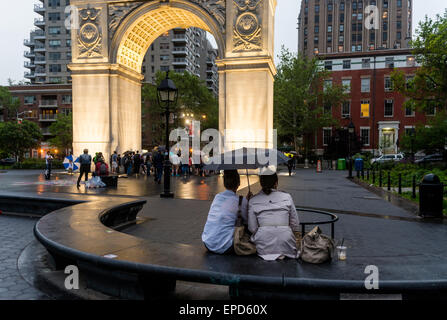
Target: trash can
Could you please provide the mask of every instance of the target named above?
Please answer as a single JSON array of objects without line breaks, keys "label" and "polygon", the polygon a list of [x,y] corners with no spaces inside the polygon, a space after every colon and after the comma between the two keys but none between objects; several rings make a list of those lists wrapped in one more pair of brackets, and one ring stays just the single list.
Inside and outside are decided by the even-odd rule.
[{"label": "trash can", "polygon": [[439,177],[434,174],[427,174],[423,179],[419,186],[419,207],[420,215],[424,217],[431,217],[442,218],[443,214],[443,190],[444,186],[440,181]]},{"label": "trash can", "polygon": [[362,158],[356,158],[354,164],[354,166],[355,170],[359,172],[363,170],[363,168],[364,162]]},{"label": "trash can", "polygon": [[339,160],[338,158],[337,169],[340,170],[346,170],[346,159],[342,158],[340,158]]}]

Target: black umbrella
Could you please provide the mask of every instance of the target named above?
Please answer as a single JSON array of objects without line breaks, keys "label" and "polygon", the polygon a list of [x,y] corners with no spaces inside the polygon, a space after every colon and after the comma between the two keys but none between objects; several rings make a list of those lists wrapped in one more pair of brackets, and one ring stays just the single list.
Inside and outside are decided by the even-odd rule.
[{"label": "black umbrella", "polygon": [[250,190],[250,184],[248,174],[248,169],[256,169],[286,163],[290,160],[282,153],[275,149],[257,148],[243,148],[229,151],[210,158],[206,165],[204,167],[205,170],[229,170],[246,169],[246,173],[247,177],[249,190]]}]

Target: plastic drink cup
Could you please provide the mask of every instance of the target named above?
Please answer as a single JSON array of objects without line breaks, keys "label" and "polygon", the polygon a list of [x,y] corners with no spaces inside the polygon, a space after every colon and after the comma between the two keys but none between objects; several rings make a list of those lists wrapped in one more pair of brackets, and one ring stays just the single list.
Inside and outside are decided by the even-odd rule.
[{"label": "plastic drink cup", "polygon": [[347,247],[345,246],[337,246],[338,259],[342,261],[346,260],[346,253]]}]

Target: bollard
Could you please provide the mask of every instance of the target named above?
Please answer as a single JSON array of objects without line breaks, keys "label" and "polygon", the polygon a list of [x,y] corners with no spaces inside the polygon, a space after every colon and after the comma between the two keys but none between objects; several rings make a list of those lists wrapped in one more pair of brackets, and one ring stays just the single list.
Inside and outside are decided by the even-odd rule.
[{"label": "bollard", "polygon": [[413,175],[412,188],[412,198],[415,199],[416,197],[416,176]]},{"label": "bollard", "polygon": [[402,175],[403,174],[399,173],[398,189],[398,194],[402,194]]},{"label": "bollard", "polygon": [[379,187],[382,187],[382,172],[380,169],[379,174]]},{"label": "bollard", "polygon": [[387,190],[390,191],[391,189],[391,184],[390,171],[388,171],[388,177],[387,181],[388,179],[387,184]]}]

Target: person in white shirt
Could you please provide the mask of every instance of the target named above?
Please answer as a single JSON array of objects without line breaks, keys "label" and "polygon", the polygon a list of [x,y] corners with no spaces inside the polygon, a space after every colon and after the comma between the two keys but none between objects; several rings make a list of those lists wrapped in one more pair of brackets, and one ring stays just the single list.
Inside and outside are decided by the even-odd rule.
[{"label": "person in white shirt", "polygon": [[[209,251],[220,254],[228,254],[233,253],[233,239],[236,221],[238,217],[239,203],[239,197],[236,192],[240,185],[240,178],[237,170],[224,170],[224,185],[227,190],[216,195],[212,203],[202,235],[202,240],[205,246]],[[250,192],[246,198],[242,198],[241,208],[241,216],[244,224],[247,224],[247,216],[248,200],[251,196]]]},{"label": "person in white shirt", "polygon": [[47,151],[47,153],[45,157],[46,163],[46,175],[45,177],[48,181],[51,177],[51,173],[52,167],[53,156],[50,153],[50,151]]}]

